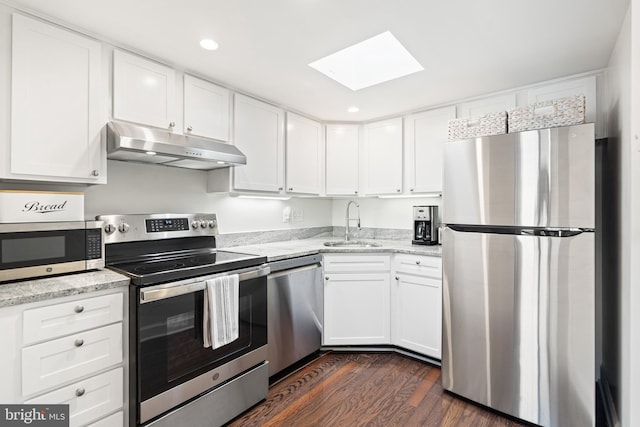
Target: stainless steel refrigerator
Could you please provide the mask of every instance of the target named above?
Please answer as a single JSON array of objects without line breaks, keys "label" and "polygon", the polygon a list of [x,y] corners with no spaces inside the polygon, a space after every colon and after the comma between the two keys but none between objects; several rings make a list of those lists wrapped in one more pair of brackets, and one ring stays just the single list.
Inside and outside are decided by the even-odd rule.
[{"label": "stainless steel refrigerator", "polygon": [[442,382],[445,389],[471,400],[530,422],[546,426],[594,426],[595,420],[595,140],[593,123],[448,142],[444,146],[443,224],[443,325]]}]

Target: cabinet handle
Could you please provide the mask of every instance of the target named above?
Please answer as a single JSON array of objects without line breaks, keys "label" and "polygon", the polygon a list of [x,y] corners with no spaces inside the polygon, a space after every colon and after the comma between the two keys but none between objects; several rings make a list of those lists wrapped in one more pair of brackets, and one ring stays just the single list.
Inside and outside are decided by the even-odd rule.
[{"label": "cabinet handle", "polygon": [[278,190],[278,191],[282,191],[283,189],[283,187],[279,187]]},{"label": "cabinet handle", "polygon": [[397,189],[397,192],[400,193],[401,191],[401,189]]},{"label": "cabinet handle", "polygon": [[411,187],[410,192],[413,192],[415,190],[412,188]]},{"label": "cabinet handle", "polygon": [[357,189],[355,192],[354,190],[354,194],[358,194],[358,193]]},{"label": "cabinet handle", "polygon": [[325,280],[327,281],[330,280],[328,276],[325,276]]},{"label": "cabinet handle", "polygon": [[80,388],[76,389],[75,393],[77,397],[83,396],[85,393],[85,389],[83,388]]},{"label": "cabinet handle", "polygon": [[99,170],[93,170],[91,173],[91,175],[96,177],[100,175],[100,174]]},{"label": "cabinet handle", "polygon": [[193,129],[193,128],[190,124],[187,128],[187,131],[192,131]]},{"label": "cabinet handle", "polygon": [[420,265],[420,261],[418,260],[416,260],[416,264],[419,265]]},{"label": "cabinet handle", "polygon": [[84,310],[84,306],[80,305],[77,305],[74,309],[75,313],[82,313]]},{"label": "cabinet handle", "polygon": [[395,276],[395,280],[398,281],[399,280],[399,276]]},{"label": "cabinet handle", "polygon": [[84,340],[81,338],[79,338],[74,341],[74,345],[77,347],[81,347],[84,343]]},{"label": "cabinet handle", "polygon": [[169,128],[174,128],[175,126],[175,122],[170,122],[169,124]]},{"label": "cabinet handle", "polygon": [[289,191],[293,191],[293,187],[291,187],[287,190]]}]

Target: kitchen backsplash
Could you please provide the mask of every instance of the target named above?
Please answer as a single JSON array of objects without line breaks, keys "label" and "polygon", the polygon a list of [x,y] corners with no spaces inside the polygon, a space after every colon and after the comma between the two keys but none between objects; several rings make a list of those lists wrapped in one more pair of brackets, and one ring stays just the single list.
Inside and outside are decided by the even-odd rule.
[{"label": "kitchen backsplash", "polygon": [[[335,226],[337,227],[327,226],[323,227],[316,227],[286,230],[278,230],[247,232],[219,234],[216,238],[218,247],[223,248],[291,240],[295,240],[324,237],[331,238],[344,238],[345,227]],[[359,230],[353,228],[350,234],[352,239],[404,240],[410,241],[412,237],[412,230],[400,229],[372,228],[363,228]]]}]

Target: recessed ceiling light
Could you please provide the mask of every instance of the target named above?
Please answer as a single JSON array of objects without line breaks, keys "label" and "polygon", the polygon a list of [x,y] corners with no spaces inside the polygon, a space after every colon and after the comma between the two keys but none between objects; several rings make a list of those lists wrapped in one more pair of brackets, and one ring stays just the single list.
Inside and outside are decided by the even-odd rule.
[{"label": "recessed ceiling light", "polygon": [[350,113],[355,113],[359,112],[359,107],[355,106],[352,106],[347,109],[347,111]]},{"label": "recessed ceiling light", "polygon": [[313,68],[354,91],[411,74],[424,69],[399,41],[388,31],[334,53],[309,64]]},{"label": "recessed ceiling light", "polygon": [[200,41],[200,45],[203,49],[210,50],[215,50],[219,47],[218,43],[211,39],[204,39]]},{"label": "recessed ceiling light", "polygon": [[148,155],[152,155],[151,156],[158,154],[156,152],[152,151],[146,151],[147,156]]}]

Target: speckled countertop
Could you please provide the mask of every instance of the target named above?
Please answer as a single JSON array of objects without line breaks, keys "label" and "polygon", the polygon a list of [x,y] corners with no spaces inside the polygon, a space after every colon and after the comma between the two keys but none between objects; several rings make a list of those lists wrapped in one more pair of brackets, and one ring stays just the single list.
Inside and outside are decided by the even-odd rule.
[{"label": "speckled countertop", "polygon": [[125,276],[106,269],[32,280],[0,284],[0,307],[18,305],[60,297],[125,286],[129,284],[129,279]]},{"label": "speckled countertop", "polygon": [[403,253],[419,255],[436,256],[441,257],[441,246],[437,245],[435,246],[413,245],[409,242],[405,241],[391,240],[375,240],[367,239],[368,242],[374,242],[381,246],[373,247],[330,247],[324,246],[324,242],[341,240],[339,238],[328,236],[327,237],[292,240],[261,244],[256,244],[230,247],[221,249],[230,251],[248,253],[267,257],[269,261],[276,261],[289,258],[320,253]]}]

